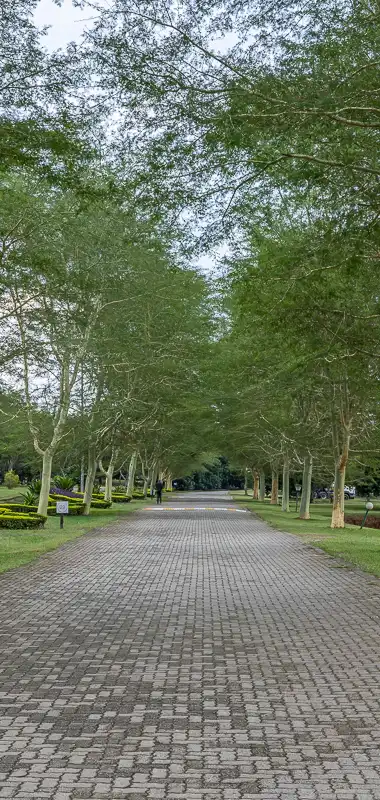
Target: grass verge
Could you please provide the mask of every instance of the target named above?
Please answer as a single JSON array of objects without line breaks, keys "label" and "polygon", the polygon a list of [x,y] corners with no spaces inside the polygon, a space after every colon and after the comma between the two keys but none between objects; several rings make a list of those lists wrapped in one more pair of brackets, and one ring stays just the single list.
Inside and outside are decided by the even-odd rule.
[{"label": "grass verge", "polygon": [[44,529],[33,531],[11,531],[5,530],[0,532],[0,573],[19,566],[27,564],[37,558],[42,554],[55,549],[66,542],[76,539],[91,529],[105,527],[150,503],[149,500],[135,500],[131,503],[125,504],[114,504],[110,509],[102,510],[92,509],[90,517],[76,516],[65,517],[63,531],[59,526],[59,517],[48,517]]},{"label": "grass verge", "polygon": [[[280,506],[271,506],[269,500],[262,503],[245,496],[243,492],[233,492],[234,499],[257,514],[273,528],[298,535],[306,542],[316,546],[333,556],[339,557],[362,569],[380,577],[380,530],[368,528],[361,529],[356,526],[348,525],[342,530],[334,530],[330,529],[331,511],[331,503],[319,501],[311,505],[311,520],[298,520],[295,510],[295,502],[291,503],[291,509],[289,513],[282,511]],[[347,513],[364,513],[365,500],[361,500],[347,501],[346,506]],[[374,513],[380,514],[380,502],[375,502]]]}]

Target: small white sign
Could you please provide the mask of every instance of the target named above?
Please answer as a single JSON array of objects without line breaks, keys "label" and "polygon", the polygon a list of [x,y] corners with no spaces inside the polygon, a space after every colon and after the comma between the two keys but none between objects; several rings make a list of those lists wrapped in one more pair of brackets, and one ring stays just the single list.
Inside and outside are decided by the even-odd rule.
[{"label": "small white sign", "polygon": [[68,514],[69,512],[69,507],[68,509],[69,504],[68,501],[57,501],[56,504],[56,513],[59,514]]}]

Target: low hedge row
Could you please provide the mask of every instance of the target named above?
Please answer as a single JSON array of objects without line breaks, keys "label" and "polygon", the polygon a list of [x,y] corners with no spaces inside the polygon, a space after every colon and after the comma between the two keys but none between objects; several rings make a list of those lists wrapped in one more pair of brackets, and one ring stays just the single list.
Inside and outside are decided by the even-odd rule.
[{"label": "low hedge row", "polygon": [[[74,498],[60,494],[51,493],[49,496],[51,500],[58,501],[69,501],[69,504],[73,505],[83,505],[83,495],[78,496],[78,498]],[[113,504],[109,501],[102,500],[92,499],[91,508],[104,509],[108,508]],[[82,511],[77,513],[83,513]]]},{"label": "low hedge row", "polygon": [[[71,516],[81,515],[84,514],[85,508],[85,503],[69,503],[68,508],[68,515]],[[52,505],[48,505],[47,513],[50,517],[56,515],[56,504]]]},{"label": "low hedge row", "polygon": [[[118,493],[112,493],[112,502],[119,503],[126,502],[130,502],[132,498],[132,497],[124,493]],[[93,493],[92,497],[96,500],[103,500],[104,502],[104,494],[100,493]]]},{"label": "low hedge row", "polygon": [[36,514],[20,514],[10,513],[5,509],[0,509],[0,529],[36,529],[41,528],[44,526],[46,519],[44,516]]}]

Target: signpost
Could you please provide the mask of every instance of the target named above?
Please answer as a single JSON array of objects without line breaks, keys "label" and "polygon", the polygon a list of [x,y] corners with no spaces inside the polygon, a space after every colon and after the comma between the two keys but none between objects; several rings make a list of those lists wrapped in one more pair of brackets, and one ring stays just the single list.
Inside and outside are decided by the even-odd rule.
[{"label": "signpost", "polygon": [[66,501],[57,501],[56,504],[56,514],[60,514],[60,528],[62,529],[64,525],[64,515],[68,515],[69,511],[68,505],[69,507],[69,505],[68,501],[64,500]]}]

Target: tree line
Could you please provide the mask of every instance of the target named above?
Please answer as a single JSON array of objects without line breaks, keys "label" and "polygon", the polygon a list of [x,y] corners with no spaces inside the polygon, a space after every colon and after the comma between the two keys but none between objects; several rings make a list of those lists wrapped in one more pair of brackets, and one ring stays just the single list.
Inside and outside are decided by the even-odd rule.
[{"label": "tree line", "polygon": [[[348,475],[362,477],[377,466],[379,453],[378,429],[379,303],[377,270],[379,257],[378,62],[379,8],[370,1],[273,3],[269,8],[254,0],[241,4],[211,0],[176,2],[113,0],[106,5],[83,1],[92,11],[92,22],[82,41],[61,52],[48,54],[32,17],[34,3],[22,0],[2,9],[7,37],[0,66],[2,76],[1,265],[3,370],[1,412],[4,429],[25,429],[43,472],[39,512],[44,513],[54,458],[65,453],[86,472],[86,499],[90,499],[95,472],[100,465],[108,484],[127,459],[131,480],[137,463],[148,483],[159,468],[179,477],[194,472],[209,452],[224,453],[237,468],[254,470],[254,495],[258,498],[270,473],[272,502],[277,502],[280,472],[283,510],[289,511],[289,478],[297,476],[302,484],[301,516],[308,520],[312,479],[334,484],[332,527],[344,527],[344,486]],[[206,279],[196,267],[200,253],[222,252],[216,277]]]}]

